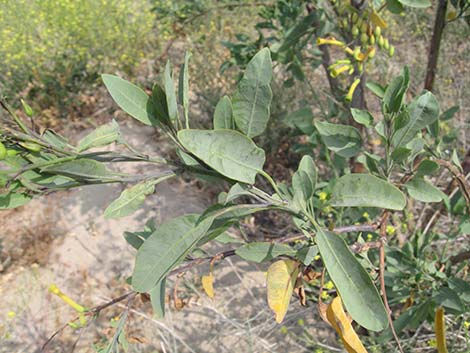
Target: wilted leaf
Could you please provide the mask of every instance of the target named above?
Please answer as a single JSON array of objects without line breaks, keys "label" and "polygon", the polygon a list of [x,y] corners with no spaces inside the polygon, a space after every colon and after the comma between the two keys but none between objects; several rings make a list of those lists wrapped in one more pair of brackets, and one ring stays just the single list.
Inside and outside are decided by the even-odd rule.
[{"label": "wilted leaf", "polygon": [[190,152],[221,174],[231,179],[250,184],[253,184],[257,173],[262,170],[265,159],[265,155],[264,151],[256,146],[249,138],[238,132],[231,130],[183,130],[178,132],[178,138],[182,145]]},{"label": "wilted leaf", "polygon": [[286,315],[292,294],[299,271],[298,263],[292,260],[280,260],[270,265],[268,269],[267,274],[267,295],[269,307],[274,311],[276,322],[281,323]]},{"label": "wilted leaf", "polygon": [[333,188],[332,204],[335,206],[352,207],[374,207],[398,210],[402,210],[406,204],[406,198],[400,190],[388,182],[384,180],[369,174],[348,174],[339,178]]},{"label": "wilted leaf", "polygon": [[388,323],[387,313],[378,292],[369,275],[351,252],[349,248],[344,241],[339,235],[321,230],[317,230],[316,239],[320,254],[327,270],[344,303],[347,310],[356,322],[367,329],[373,331],[380,331],[387,327]]},{"label": "wilted leaf", "polygon": [[201,280],[203,288],[208,297],[213,298],[214,298],[215,295],[213,287],[213,281],[214,281],[212,273],[208,274],[210,275],[206,275],[202,276]]},{"label": "wilted leaf", "polygon": [[335,297],[329,305],[326,314],[328,321],[333,327],[337,332],[342,340],[345,347],[348,353],[367,353],[367,351],[360,340],[353,328],[350,320],[344,311],[340,297]]},{"label": "wilted leaf", "polygon": [[438,353],[448,353],[447,347],[446,344],[445,321],[444,314],[444,310],[441,306],[436,310],[435,317],[435,329],[436,335],[437,349]]}]

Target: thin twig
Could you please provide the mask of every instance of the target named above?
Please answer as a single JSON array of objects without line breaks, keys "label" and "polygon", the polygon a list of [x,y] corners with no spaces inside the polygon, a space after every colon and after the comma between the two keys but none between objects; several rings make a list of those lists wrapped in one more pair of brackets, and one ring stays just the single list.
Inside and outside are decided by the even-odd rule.
[{"label": "thin twig", "polygon": [[380,236],[381,242],[379,258],[380,256],[380,268],[379,273],[382,296],[387,313],[387,316],[391,331],[401,353],[405,353],[402,347],[399,339],[394,327],[392,318],[391,316],[392,312],[389,305],[386,292],[385,281],[385,245],[387,241],[386,228],[390,214],[390,213],[387,209],[383,214],[380,225]]}]

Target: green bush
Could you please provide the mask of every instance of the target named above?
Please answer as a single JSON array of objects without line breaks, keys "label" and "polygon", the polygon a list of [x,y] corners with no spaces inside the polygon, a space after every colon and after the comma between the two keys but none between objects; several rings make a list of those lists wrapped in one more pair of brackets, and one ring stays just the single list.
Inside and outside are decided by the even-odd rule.
[{"label": "green bush", "polygon": [[144,55],[144,50],[154,36],[150,35],[154,24],[154,19],[150,9],[150,4],[145,0],[85,0],[81,1],[67,0],[0,0],[0,55],[2,62],[0,69],[0,92],[7,96],[17,92],[37,98],[34,103],[38,104],[37,95],[41,92],[42,105],[51,104],[55,106],[63,105],[69,93],[79,91],[83,83],[96,79],[96,75],[103,70],[119,69],[128,71],[135,66]]}]

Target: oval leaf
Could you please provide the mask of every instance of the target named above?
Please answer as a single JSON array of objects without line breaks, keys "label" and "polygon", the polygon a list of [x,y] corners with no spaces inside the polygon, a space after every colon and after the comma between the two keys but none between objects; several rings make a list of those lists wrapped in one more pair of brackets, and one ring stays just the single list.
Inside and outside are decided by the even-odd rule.
[{"label": "oval leaf", "polygon": [[395,131],[392,137],[392,142],[395,147],[403,146],[412,140],[416,135],[420,131],[437,120],[439,116],[439,105],[437,100],[431,92],[426,92],[409,104],[408,108],[409,114],[409,119],[406,125]]},{"label": "oval leaf", "polygon": [[257,173],[262,170],[265,159],[265,155],[264,151],[256,146],[249,138],[238,132],[231,130],[216,130],[212,131],[202,130],[188,130],[178,131],[178,138],[182,145],[190,152],[221,174],[231,179],[250,184],[253,184]]},{"label": "oval leaf", "polygon": [[79,141],[77,148],[78,152],[81,152],[91,148],[96,147],[104,146],[116,141],[120,138],[120,133],[119,126],[114,119],[109,123],[101,126],[96,129]]},{"label": "oval leaf", "polygon": [[279,260],[271,265],[268,269],[267,274],[267,298],[269,307],[274,311],[276,322],[281,323],[286,315],[292,294],[299,271],[298,263],[292,260]]},{"label": "oval leaf", "polygon": [[405,186],[410,196],[419,201],[426,202],[439,202],[443,200],[446,196],[442,191],[422,178],[418,177],[415,177],[407,183],[406,182]]},{"label": "oval leaf", "polygon": [[267,242],[254,242],[252,243],[246,244],[236,249],[235,253],[239,256],[246,260],[255,262],[259,263],[271,260],[279,256],[283,255],[287,255],[294,256],[296,253],[296,251],[287,245],[282,244],[278,244]]},{"label": "oval leaf", "polygon": [[197,243],[199,239],[203,237],[211,226],[213,218],[207,218],[196,225],[198,215],[185,215],[173,219],[159,226],[137,251],[136,260],[134,271],[132,277],[132,285],[135,290],[139,292],[146,292],[154,287],[156,283],[160,282],[173,268],[183,261],[187,255]]},{"label": "oval leaf", "polygon": [[327,270],[341,297],[348,312],[357,323],[369,330],[374,331],[380,331],[386,328],[388,324],[388,320],[386,311],[380,296],[369,275],[351,252],[349,248],[341,237],[336,234],[329,232],[325,232],[320,229],[316,235],[316,239],[320,254]]},{"label": "oval leaf", "polygon": [[334,124],[326,122],[322,122],[316,121],[314,124],[321,136],[323,141],[328,149],[345,158],[349,158],[357,155],[361,150],[362,140],[359,131],[351,125]]},{"label": "oval leaf", "polygon": [[150,97],[139,87],[117,76],[107,74],[103,74],[102,78],[105,85],[114,100],[125,112],[146,125],[156,125],[156,120],[153,111],[153,107],[150,101]]},{"label": "oval leaf", "polygon": [[215,129],[234,129],[234,124],[232,114],[232,104],[230,98],[227,96],[223,96],[217,104],[215,109],[213,123]]},{"label": "oval leaf", "polygon": [[270,114],[270,106],[272,98],[272,91],[270,86],[270,82],[272,77],[272,64],[269,48],[264,48],[255,55],[248,64],[244,75],[237,88],[237,90],[233,98],[233,117],[238,129],[251,138],[259,135],[265,130]]},{"label": "oval leaf", "polygon": [[335,206],[352,207],[375,207],[396,210],[402,210],[406,205],[406,198],[400,190],[388,182],[384,180],[369,174],[349,174],[339,178],[333,188],[332,204]]}]

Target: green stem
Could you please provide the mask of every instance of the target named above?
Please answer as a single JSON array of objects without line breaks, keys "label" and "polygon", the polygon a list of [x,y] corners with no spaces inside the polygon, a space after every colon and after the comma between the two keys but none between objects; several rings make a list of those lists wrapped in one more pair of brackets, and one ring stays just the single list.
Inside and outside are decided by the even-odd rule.
[{"label": "green stem", "polygon": [[275,182],[271,176],[269,174],[262,170],[257,171],[266,179],[267,179],[269,183],[270,183],[274,190],[276,194],[278,194],[281,198],[282,196],[282,195]]}]

